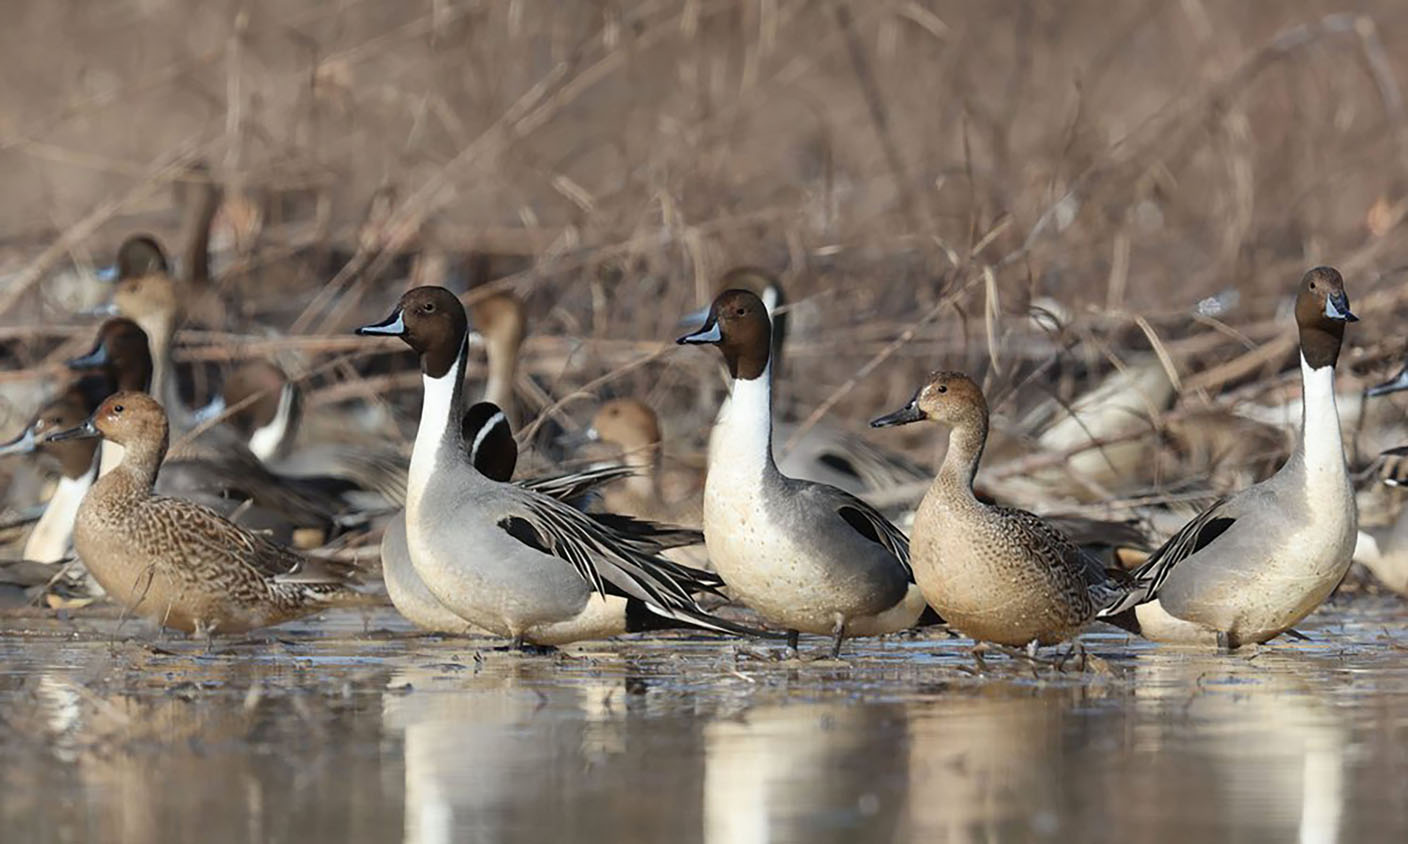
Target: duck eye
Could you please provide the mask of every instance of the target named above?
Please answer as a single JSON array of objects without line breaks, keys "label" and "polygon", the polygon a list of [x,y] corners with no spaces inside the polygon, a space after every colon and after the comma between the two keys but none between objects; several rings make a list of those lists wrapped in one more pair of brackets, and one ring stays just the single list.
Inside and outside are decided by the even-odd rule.
[{"label": "duck eye", "polygon": [[735,315],[740,317],[746,315],[746,309],[740,305],[735,311]]},{"label": "duck eye", "polygon": [[427,314],[435,312],[435,304],[432,302],[426,302],[422,307],[422,311]]},{"label": "duck eye", "polygon": [[947,393],[947,385],[939,384],[936,389],[940,393]]},{"label": "duck eye", "polygon": [[124,406],[119,404],[114,406],[113,411],[116,413],[122,413],[124,409]]}]

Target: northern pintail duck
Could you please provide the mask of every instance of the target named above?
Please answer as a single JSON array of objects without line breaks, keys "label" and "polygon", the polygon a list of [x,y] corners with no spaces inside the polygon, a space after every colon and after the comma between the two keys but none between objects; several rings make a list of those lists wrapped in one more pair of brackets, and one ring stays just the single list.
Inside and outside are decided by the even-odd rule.
[{"label": "northern pintail duck", "polygon": [[467,354],[468,318],[460,301],[444,287],[419,287],[406,292],[389,318],[357,330],[359,334],[401,337],[419,356],[424,388],[422,413],[410,463],[405,514],[407,548],[416,572],[439,602],[470,623],[521,644],[555,645],[679,623],[741,633],[747,629],[713,617],[697,606],[694,593],[714,591],[720,583],[714,576],[657,557],[651,544],[602,523],[547,495],[485,476],[469,461],[463,441],[463,377]]},{"label": "northern pintail duck", "polygon": [[470,307],[474,326],[485,347],[487,374],[483,392],[483,399],[501,408],[510,427],[518,427],[517,404],[514,399],[514,385],[522,344],[526,331],[526,319],[521,301],[511,293],[501,292],[480,299]]},{"label": "northern pintail duck", "polygon": [[26,541],[22,553],[24,560],[45,563],[57,563],[70,557],[74,520],[81,502],[97,476],[97,443],[79,440],[51,441],[51,434],[72,428],[86,420],[101,399],[111,392],[103,379],[87,378],[76,382],[62,394],[39,410],[20,436],[0,446],[0,456],[37,452],[57,460],[60,475],[56,486]]},{"label": "northern pintail duck", "polygon": [[618,448],[620,464],[632,470],[628,477],[605,488],[600,492],[604,509],[637,517],[688,525],[702,525],[702,498],[703,474],[699,472],[674,472],[667,478],[662,462],[662,438],[658,416],[650,406],[634,398],[618,398],[602,403],[580,438],[590,442],[598,442]]},{"label": "northern pintail duck", "polygon": [[957,372],[934,372],[904,408],[871,421],[873,427],[888,427],[930,419],[949,426],[949,445],[941,468],[917,511],[912,536],[914,574],[928,602],[952,626],[976,640],[1012,646],[1058,643],[1076,634],[1101,610],[1129,591],[1128,577],[1106,568],[1045,520],[1027,511],[983,503],[974,494],[973,483],[986,441],[989,423],[988,405],[980,387],[964,374]]},{"label": "northern pintail duck", "polygon": [[773,456],[770,361],[771,323],[763,301],[749,290],[727,290],[716,298],[702,327],[676,342],[717,346],[734,381],[711,433],[703,510],[704,533],[709,556],[734,597],[756,610],[767,622],[787,628],[794,648],[797,632],[831,635],[836,656],[845,637],[887,634],[908,628],[918,621],[926,606],[910,571],[908,538],[871,506],[836,487],[788,477],[779,470]]},{"label": "northern pintail duck", "polygon": [[[903,455],[884,449],[851,432],[838,429],[825,423],[817,423],[801,432],[798,423],[774,419],[774,440],[780,445],[774,458],[778,468],[786,476],[829,485],[855,495],[864,495],[928,480],[928,472]],[[721,275],[715,289],[719,292],[732,289],[748,290],[758,296],[772,322],[770,370],[775,386],[782,375],[784,360],[783,356],[790,315],[784,290],[777,276],[764,268],[740,265]],[[689,317],[701,321],[709,311],[707,307]]]},{"label": "northern pintail duck", "polygon": [[1306,273],[1300,283],[1295,304],[1304,398],[1300,436],[1293,454],[1271,478],[1215,503],[1178,531],[1134,573],[1139,588],[1108,612],[1112,620],[1154,640],[1216,644],[1227,649],[1266,641],[1291,628],[1327,599],[1347,571],[1356,542],[1357,510],[1345,460],[1334,394],[1334,372],[1347,322],[1355,321],[1339,272],[1321,266]]},{"label": "northern pintail duck", "polygon": [[167,448],[169,427],[163,408],[145,393],[119,392],[107,398],[83,425],[51,435],[51,440],[100,436],[118,442],[125,450],[120,464],[93,484],[78,511],[74,545],[81,559],[105,590],[129,610],[151,618],[162,626],[208,636],[214,633],[237,633],[284,622],[338,604],[364,603],[364,597],[350,588],[354,581],[351,570],[327,561],[314,561],[234,524],[215,511],[194,502],[155,495],[152,490]]},{"label": "northern pintail duck", "polygon": [[249,360],[235,368],[226,379],[218,396],[196,413],[199,422],[223,415],[227,424],[238,433],[249,449],[261,462],[270,463],[287,456],[297,436],[302,410],[302,396],[298,387],[279,366],[265,360]]},{"label": "northern pintail duck", "polygon": [[[1402,595],[1408,595],[1408,509],[1402,509],[1386,524],[1367,527],[1360,524],[1352,560],[1368,568],[1377,579],[1390,589]],[[1404,473],[1408,463],[1408,445],[1385,450],[1380,456],[1380,476],[1384,484],[1394,488],[1408,485],[1408,477]],[[1365,391],[1366,397],[1377,397],[1408,389],[1408,363],[1393,378],[1372,386]]]},{"label": "northern pintail duck", "polygon": [[[380,548],[384,580],[393,603],[401,614],[422,629],[441,633],[462,634],[475,631],[474,626],[441,603],[418,576],[410,560],[405,531],[405,515],[403,510],[395,514],[387,525]],[[505,482],[511,481],[517,463],[517,447],[504,412],[491,402],[479,402],[465,411],[461,430],[469,461],[488,479]],[[606,466],[560,475],[520,480],[519,485],[579,507],[596,495],[599,488],[630,475],[633,470],[623,466]],[[629,532],[635,537],[655,545],[659,550],[701,543],[703,539],[700,533],[612,515],[591,514],[591,518]]]},{"label": "northern pintail duck", "polygon": [[179,433],[190,429],[195,423],[194,414],[181,397],[172,356],[172,344],[176,329],[183,318],[183,291],[178,290],[178,282],[171,274],[166,255],[155,238],[144,234],[127,238],[118,250],[117,275],[112,304],[118,314],[135,322],[147,336],[153,367],[149,392],[167,409],[174,430]]},{"label": "northern pintail duck", "polygon": [[[264,528],[285,520],[292,526],[328,529],[343,509],[341,496],[351,485],[338,479],[293,477],[274,474],[255,457],[232,430],[218,426],[194,440],[189,440],[170,450],[158,480],[159,493],[195,499],[226,514],[241,513],[239,519]],[[69,362],[70,367],[79,371],[104,373],[119,391],[146,391],[151,382],[154,362],[145,332],[134,321],[120,317],[104,322],[92,351]],[[100,474],[105,474],[121,460],[120,445],[105,438],[102,452]]]}]

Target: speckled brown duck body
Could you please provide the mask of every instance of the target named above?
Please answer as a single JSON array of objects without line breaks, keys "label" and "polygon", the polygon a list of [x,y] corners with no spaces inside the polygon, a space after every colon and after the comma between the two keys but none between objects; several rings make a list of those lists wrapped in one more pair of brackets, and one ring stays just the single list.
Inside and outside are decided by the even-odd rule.
[{"label": "speckled brown duck body", "polygon": [[939,473],[918,509],[911,537],[911,555],[916,579],[928,603],[957,629],[976,640],[1016,646],[1032,643],[1053,644],[1073,636],[1101,610],[1129,590],[1121,574],[1109,572],[1056,529],[1031,512],[982,503],[971,488],[988,432],[988,409],[980,388],[963,373],[936,372],[905,408],[871,422],[876,428],[930,419],[951,425],[949,448]]},{"label": "speckled brown duck body", "polygon": [[124,391],[107,398],[85,425],[53,436],[57,439],[95,435],[114,440],[125,448],[122,461],[94,484],[79,509],[74,540],[76,550],[98,582],[124,607],[170,628],[196,633],[237,633],[284,622],[336,604],[362,603],[362,596],[351,590],[351,571],[320,561],[316,562],[238,526],[203,505],[180,499],[152,495],[153,483],[167,447],[168,425],[162,406],[145,394]]}]

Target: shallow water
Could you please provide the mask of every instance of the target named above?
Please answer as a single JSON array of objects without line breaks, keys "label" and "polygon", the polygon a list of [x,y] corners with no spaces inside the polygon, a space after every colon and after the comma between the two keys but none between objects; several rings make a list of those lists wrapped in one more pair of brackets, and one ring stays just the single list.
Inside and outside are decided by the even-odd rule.
[{"label": "shallow water", "polygon": [[1232,655],[1210,655],[1147,645],[1105,628],[1082,637],[1090,658],[1073,657],[1060,669],[998,654],[974,661],[967,641],[943,635],[861,642],[847,648],[847,661],[775,661],[770,651],[708,637],[600,643],[542,657],[495,650],[493,642],[413,637],[392,613],[335,615],[249,641],[203,646],[99,615],[0,619],[0,827],[5,841],[581,841],[778,842],[1073,840],[1404,840],[1408,833],[1408,605],[1394,598],[1359,596],[1326,608],[1302,627],[1313,641],[1281,643]]}]

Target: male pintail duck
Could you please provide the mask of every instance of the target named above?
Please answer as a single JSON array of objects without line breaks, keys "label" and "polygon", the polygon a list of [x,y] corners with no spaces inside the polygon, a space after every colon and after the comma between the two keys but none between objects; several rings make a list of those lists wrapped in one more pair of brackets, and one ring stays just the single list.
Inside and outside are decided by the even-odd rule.
[{"label": "male pintail duck", "polygon": [[1304,396],[1300,436],[1294,453],[1272,477],[1218,502],[1180,529],[1134,573],[1138,588],[1104,615],[1148,638],[1162,641],[1212,643],[1227,649],[1266,641],[1293,627],[1328,597],[1347,571],[1356,542],[1357,514],[1353,490],[1348,476],[1334,394],[1334,372],[1347,322],[1355,321],[1339,272],[1320,266],[1306,273],[1300,283],[1295,306]]},{"label": "male pintail duck", "polygon": [[[383,574],[389,596],[399,612],[419,627],[432,632],[459,634],[476,631],[474,626],[441,603],[418,576],[411,561],[406,543],[404,510],[392,517],[385,530],[380,548]],[[505,482],[511,481],[517,460],[517,446],[503,411],[492,403],[480,401],[465,412],[462,424],[462,439],[468,451],[468,459],[487,479]],[[536,490],[562,501],[574,504],[595,493],[597,488],[630,475],[631,469],[621,466],[609,466],[563,475],[518,481],[525,488]],[[593,519],[601,519],[656,543],[660,549],[703,542],[701,533],[669,528],[619,517],[593,515]]]},{"label": "male pintail duck", "polygon": [[358,334],[400,337],[419,355],[423,377],[424,401],[409,471],[405,514],[407,547],[416,572],[439,601],[470,623],[521,644],[553,645],[620,634],[661,625],[688,625],[729,632],[754,632],[706,614],[697,604],[693,593],[714,591],[720,583],[713,576],[657,557],[651,544],[602,523],[549,496],[484,476],[469,460],[463,442],[463,377],[467,353],[468,318],[460,301],[444,287],[419,287],[407,292],[387,320],[358,329]]},{"label": "male pintail duck", "polygon": [[620,448],[619,462],[632,471],[626,478],[603,489],[601,495],[604,510],[636,517],[687,525],[702,525],[702,500],[703,474],[699,472],[674,472],[667,478],[662,462],[662,437],[657,413],[648,405],[634,398],[619,398],[603,402],[580,438],[589,442],[598,442]]},{"label": "male pintail duck", "polygon": [[75,427],[87,419],[100,400],[110,392],[104,379],[90,378],[80,379],[62,394],[39,410],[31,422],[18,437],[0,446],[0,456],[38,452],[53,458],[59,463],[60,478],[40,517],[27,539],[22,552],[23,559],[43,563],[55,563],[69,558],[74,522],[80,504],[97,476],[97,443],[79,440],[51,441],[51,434]]},{"label": "male pintail duck", "polygon": [[333,563],[312,560],[242,528],[207,507],[194,502],[155,495],[152,489],[167,448],[169,427],[163,408],[146,393],[119,392],[107,398],[84,424],[52,435],[51,440],[100,436],[114,440],[125,448],[121,463],[94,484],[79,509],[74,539],[77,553],[103,588],[126,608],[157,621],[162,626],[207,636],[216,633],[238,633],[287,621],[339,604],[365,603],[364,597],[350,588],[355,581],[351,571]]},{"label": "male pintail duck", "polygon": [[1107,569],[1045,520],[1027,511],[983,503],[974,494],[973,483],[987,438],[990,417],[982,390],[966,374],[935,371],[904,408],[871,421],[873,427],[894,426],[930,419],[949,426],[949,445],[941,468],[917,510],[912,536],[914,573],[927,601],[952,626],[976,640],[1012,646],[1058,643],[1078,633],[1100,610],[1122,597],[1130,589],[1127,575]]},{"label": "male pintail duck", "polygon": [[235,368],[226,379],[218,396],[196,412],[197,423],[225,414],[225,423],[237,432],[253,454],[263,462],[270,463],[287,456],[297,436],[302,410],[302,392],[280,367],[266,360],[257,359],[246,362]]},{"label": "male pintail duck", "polygon": [[[823,423],[815,424],[798,436],[799,425],[794,422],[775,420],[773,434],[780,447],[774,458],[779,471],[786,476],[832,486],[855,495],[864,495],[926,481],[929,473],[902,455],[884,449],[854,434]],[[784,290],[776,275],[760,267],[740,266],[725,272],[714,289],[718,292],[733,289],[748,290],[760,298],[772,323],[770,370],[774,386],[780,386],[784,361],[783,355],[789,315]],[[707,317],[707,307],[685,318],[697,323]]]},{"label": "male pintail duck", "polygon": [[910,628],[926,609],[909,564],[909,542],[903,534],[871,506],[835,487],[789,477],[780,472],[773,455],[770,361],[772,327],[763,301],[751,291],[736,289],[717,296],[701,329],[677,339],[680,344],[709,344],[719,347],[734,383],[711,432],[703,511],[704,534],[709,557],[734,596],[758,612],[767,622],[787,628],[794,648],[797,632],[831,635],[835,656],[846,636],[880,635]]}]

